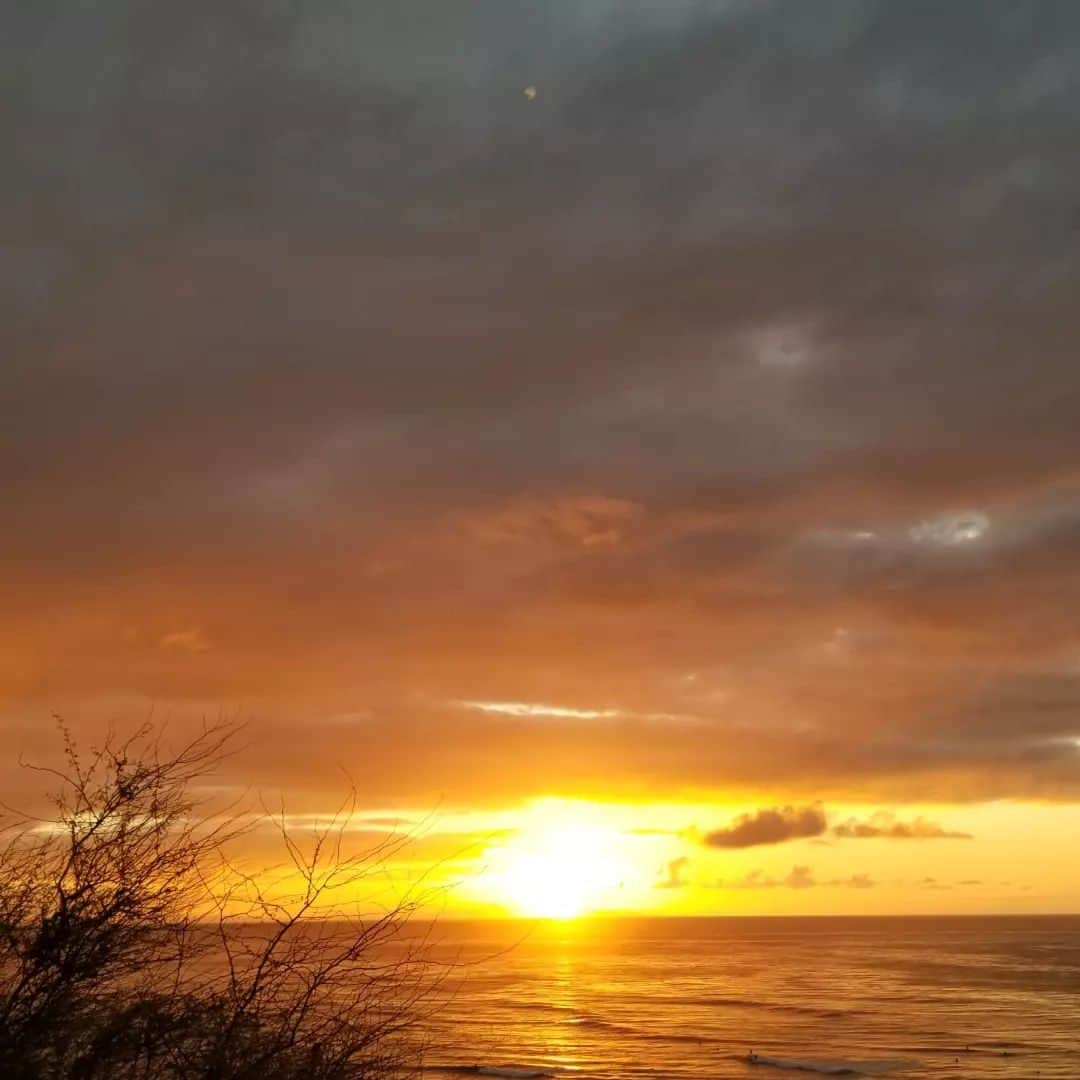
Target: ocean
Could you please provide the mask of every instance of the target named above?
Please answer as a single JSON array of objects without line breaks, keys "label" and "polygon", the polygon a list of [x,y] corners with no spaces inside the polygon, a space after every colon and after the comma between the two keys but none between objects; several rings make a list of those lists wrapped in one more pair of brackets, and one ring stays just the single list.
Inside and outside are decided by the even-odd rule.
[{"label": "ocean", "polygon": [[448,982],[447,999],[427,1021],[428,1069],[442,1074],[688,1080],[824,1075],[963,1078],[967,1080],[1078,1080],[1080,1076],[1080,917],[977,917],[969,918],[790,918],[598,919],[562,924],[440,923],[436,953],[458,964]]}]

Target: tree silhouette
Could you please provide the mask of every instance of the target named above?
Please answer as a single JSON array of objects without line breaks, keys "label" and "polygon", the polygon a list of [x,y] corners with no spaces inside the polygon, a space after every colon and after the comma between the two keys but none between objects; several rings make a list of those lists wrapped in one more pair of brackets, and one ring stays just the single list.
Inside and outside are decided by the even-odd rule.
[{"label": "tree silhouette", "polygon": [[[344,849],[356,792],[316,831],[306,838],[291,832],[286,813],[208,813],[191,792],[228,751],[237,729],[221,725],[206,728],[177,751],[165,752],[159,731],[147,725],[125,739],[112,738],[84,758],[64,726],[64,765],[59,769],[33,767],[56,783],[49,821],[11,812],[0,848],[0,1076],[32,1080],[187,1080],[349,1080],[411,1076],[423,1053],[417,1021],[432,1004],[443,975],[430,958],[426,933],[402,933],[421,900],[414,889],[373,912],[357,902],[409,837],[394,835],[355,856]],[[238,838],[272,821],[284,850],[284,864],[273,872],[249,873],[230,854]]]}]

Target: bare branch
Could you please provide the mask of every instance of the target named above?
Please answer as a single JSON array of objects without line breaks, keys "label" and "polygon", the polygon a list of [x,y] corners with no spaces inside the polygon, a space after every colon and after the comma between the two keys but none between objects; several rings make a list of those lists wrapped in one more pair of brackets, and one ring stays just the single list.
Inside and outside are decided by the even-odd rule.
[{"label": "bare branch", "polygon": [[358,855],[348,855],[345,841],[360,800],[353,785],[334,813],[305,839],[292,832],[284,807],[261,818],[274,821],[286,857],[281,869],[252,872],[239,865],[229,851],[254,824],[236,803],[215,816],[204,812],[190,790],[230,751],[237,728],[210,724],[177,751],[165,752],[161,730],[147,723],[125,738],[110,731],[103,744],[82,756],[67,726],[59,719],[64,767],[25,766],[57,782],[52,821],[21,815],[0,836],[0,1074],[38,1078],[246,1080],[252,1078],[343,1080],[412,1076],[421,1052],[417,1021],[440,994],[447,971],[428,960],[428,934],[410,937],[400,932],[424,899],[423,878],[373,915],[359,901],[410,837],[391,834]]}]

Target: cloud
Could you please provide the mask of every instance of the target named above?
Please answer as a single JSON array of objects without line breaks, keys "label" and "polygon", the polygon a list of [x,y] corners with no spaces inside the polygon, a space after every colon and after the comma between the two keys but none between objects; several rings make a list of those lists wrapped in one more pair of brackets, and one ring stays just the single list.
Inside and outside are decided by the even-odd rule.
[{"label": "cloud", "polygon": [[737,889],[770,889],[786,887],[797,888],[811,887],[815,884],[812,873],[808,867],[795,865],[786,877],[778,879],[767,874],[764,870],[756,869],[748,872],[743,878],[733,881],[717,880],[716,888]]},{"label": "cloud", "polygon": [[741,815],[729,826],[707,832],[701,838],[701,843],[709,847],[728,849],[737,849],[779,843],[803,838],[820,836],[826,829],[826,819],[823,809],[818,805],[799,808],[789,806],[765,809]]},{"label": "cloud", "polygon": [[940,882],[938,879],[932,876],[926,876],[919,883],[919,887],[925,889],[933,891],[946,891],[952,889],[952,885]]},{"label": "cloud", "polygon": [[183,630],[165,633],[160,640],[160,646],[164,649],[185,652],[194,654],[208,652],[211,647],[200,628],[195,627]]},{"label": "cloud", "polygon": [[804,865],[796,865],[782,878],[775,878],[759,869],[751,871],[743,878],[733,881],[720,880],[715,884],[717,888],[740,889],[768,889],[785,888],[799,890],[819,887],[865,889],[876,887],[876,882],[866,873],[856,873],[847,878],[833,879],[822,882],[817,880],[811,868]]},{"label": "cloud", "polygon": [[845,879],[835,879],[827,883],[832,886],[845,887],[857,889],[866,889],[875,887],[876,884],[869,874],[863,873],[856,873]]},{"label": "cloud", "polygon": [[[0,470],[5,482],[0,689],[5,740],[32,738],[30,716],[141,717],[151,701],[195,722],[206,706],[255,714],[259,780],[315,784],[297,738],[322,759],[356,762],[374,796],[513,798],[554,791],[735,793],[763,804],[843,797],[864,802],[1080,796],[1075,609],[1080,597],[1080,376],[1072,345],[1080,332],[1075,105],[1080,88],[1080,5],[999,1],[935,6],[829,0],[814,5],[583,0],[405,0],[396,3],[184,4],[150,20],[142,0],[114,0],[105,18],[72,0],[0,8],[7,132],[18,149],[4,172],[6,202],[21,212],[0,226],[0,399],[6,404]],[[445,701],[521,705],[523,713],[445,708]],[[634,722],[639,717],[694,717],[694,723]]]},{"label": "cloud", "polygon": [[491,510],[462,515],[461,525],[478,542],[487,545],[511,545],[530,547],[548,543],[556,548],[564,546],[590,548],[617,546],[639,521],[643,514],[642,506],[627,501],[600,496],[564,496],[551,499],[525,499]]},{"label": "cloud", "polygon": [[687,887],[688,883],[684,875],[689,865],[689,859],[685,856],[680,856],[666,863],[662,877],[656,882],[655,887],[662,889],[679,889]]},{"label": "cloud", "polygon": [[586,709],[536,703],[508,702],[463,701],[456,703],[463,708],[492,715],[522,718],[548,717],[553,719],[602,720],[616,719],[623,715],[618,709]]},{"label": "cloud", "polygon": [[817,884],[809,867],[803,866],[794,866],[788,876],[783,880],[782,885],[787,888],[796,889],[812,888]]},{"label": "cloud", "polygon": [[898,820],[892,812],[880,811],[867,820],[850,819],[834,826],[831,831],[834,836],[849,839],[866,839],[877,838],[903,840],[973,839],[970,833],[947,830],[939,824],[921,817],[908,821]]}]

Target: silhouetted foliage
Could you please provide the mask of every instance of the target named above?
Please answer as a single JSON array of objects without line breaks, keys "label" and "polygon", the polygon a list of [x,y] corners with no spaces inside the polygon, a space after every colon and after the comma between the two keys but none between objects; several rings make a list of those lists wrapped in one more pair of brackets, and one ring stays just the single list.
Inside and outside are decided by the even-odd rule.
[{"label": "silhouetted foliage", "polygon": [[[222,726],[206,729],[181,749],[167,754],[149,726],[124,740],[111,739],[84,760],[65,728],[65,766],[39,770],[57,783],[51,821],[17,815],[7,826],[0,852],[0,1076],[33,1080],[116,1080],[175,1078],[214,1080],[350,1080],[407,1076],[414,1072],[421,1058],[416,1021],[441,980],[427,957],[423,935],[400,933],[417,902],[407,895],[374,914],[357,909],[358,895],[407,838],[394,836],[356,857],[342,851],[355,796],[306,840],[291,833],[286,814],[202,813],[192,794],[195,783],[219,762],[234,731]],[[230,858],[230,849],[253,824],[276,827],[287,858],[277,872],[249,874]]]}]

